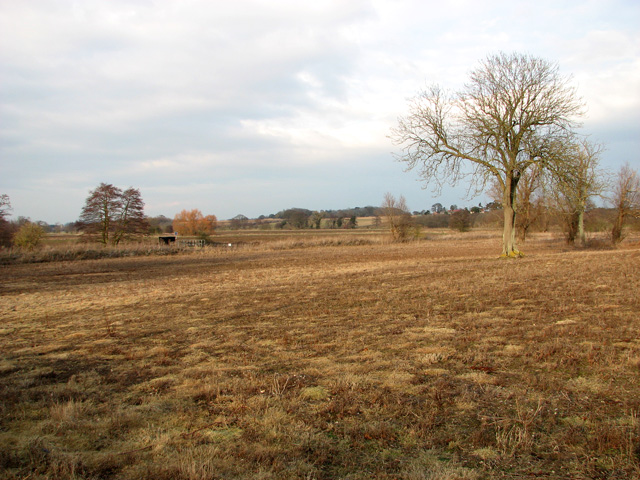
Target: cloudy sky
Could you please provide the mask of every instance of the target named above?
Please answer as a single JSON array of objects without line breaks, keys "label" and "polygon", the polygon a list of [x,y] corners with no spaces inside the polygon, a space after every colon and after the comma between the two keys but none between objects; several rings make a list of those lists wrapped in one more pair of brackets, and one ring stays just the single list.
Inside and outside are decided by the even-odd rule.
[{"label": "cloudy sky", "polygon": [[559,64],[562,74],[569,76],[588,107],[582,131],[607,147],[602,163],[613,171],[626,162],[640,168],[640,2],[605,0],[539,1],[415,0],[251,0],[0,0],[0,192],[10,195],[14,214],[54,223],[76,221],[89,191],[102,182],[140,188],[148,215],[173,215],[183,209],[195,208],[223,219],[242,213],[252,218],[292,207],[331,209],[380,204],[385,192],[404,195],[411,210],[421,210],[435,203],[471,205],[487,199],[464,200],[465,187],[447,189],[436,196],[393,159],[389,130],[406,111],[408,98],[433,82],[452,89],[460,88],[480,59],[500,51],[534,54]]}]

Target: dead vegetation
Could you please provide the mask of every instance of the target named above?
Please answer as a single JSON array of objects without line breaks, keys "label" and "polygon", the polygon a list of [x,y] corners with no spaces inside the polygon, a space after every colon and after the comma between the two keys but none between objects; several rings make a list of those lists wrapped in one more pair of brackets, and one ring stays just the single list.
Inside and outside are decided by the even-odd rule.
[{"label": "dead vegetation", "polygon": [[640,253],[637,243],[628,242],[617,250],[566,250],[560,237],[537,235],[527,243],[525,259],[497,260],[500,238],[460,234],[456,237],[392,245],[375,239],[316,241],[300,246],[300,239],[229,249],[219,248],[161,257],[138,257],[2,266],[0,300],[0,475],[9,479],[216,479],[220,478],[389,479],[631,479],[640,476],[640,340],[638,336]]}]

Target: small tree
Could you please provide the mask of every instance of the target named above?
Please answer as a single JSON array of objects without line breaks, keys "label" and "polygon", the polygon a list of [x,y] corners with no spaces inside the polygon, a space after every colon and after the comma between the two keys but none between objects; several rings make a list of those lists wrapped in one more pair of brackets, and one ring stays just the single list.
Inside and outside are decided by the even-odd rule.
[{"label": "small tree", "polygon": [[624,224],[629,217],[640,217],[640,177],[637,171],[633,170],[627,162],[620,170],[613,188],[613,194],[611,198],[616,214],[611,233],[611,237],[612,243],[616,244],[622,241]]},{"label": "small tree", "polygon": [[28,250],[32,250],[40,246],[42,240],[45,235],[44,229],[36,223],[30,222],[25,222],[14,235],[13,240],[14,246]]},{"label": "small tree", "polygon": [[6,219],[10,211],[12,210],[10,200],[8,195],[2,194],[0,197],[0,246],[9,247],[11,243],[11,225]]},{"label": "small tree", "polygon": [[1,220],[5,220],[5,218],[11,210],[11,205],[9,196],[5,194],[1,194],[3,195],[0,195],[0,218]]},{"label": "small tree", "polygon": [[407,239],[413,227],[413,223],[404,196],[400,196],[397,200],[391,193],[386,193],[384,199],[381,210],[387,222],[392,238],[396,241],[403,241]]}]

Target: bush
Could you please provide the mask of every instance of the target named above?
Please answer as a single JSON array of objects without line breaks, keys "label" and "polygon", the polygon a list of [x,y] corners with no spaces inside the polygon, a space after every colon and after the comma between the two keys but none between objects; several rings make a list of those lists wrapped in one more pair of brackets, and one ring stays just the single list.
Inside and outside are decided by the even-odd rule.
[{"label": "bush", "polygon": [[471,215],[469,211],[465,209],[466,210],[457,210],[450,215],[449,222],[449,228],[457,230],[461,232],[468,231],[471,227]]},{"label": "bush", "polygon": [[41,241],[45,234],[44,230],[41,226],[31,222],[24,223],[13,236],[13,245],[17,247],[23,248],[28,250],[32,250],[36,248],[40,245]]}]

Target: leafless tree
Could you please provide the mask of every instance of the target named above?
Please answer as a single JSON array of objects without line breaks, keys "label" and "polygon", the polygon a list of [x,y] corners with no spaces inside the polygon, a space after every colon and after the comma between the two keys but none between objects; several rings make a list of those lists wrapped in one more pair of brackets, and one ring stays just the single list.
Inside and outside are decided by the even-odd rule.
[{"label": "leafless tree", "polygon": [[109,243],[117,245],[127,233],[140,233],[145,230],[146,224],[144,213],[144,203],[141,198],[139,190],[132,188],[123,191],[111,184],[101,183],[96,189],[90,192],[80,215],[79,226],[85,232],[98,234],[101,242],[105,245]]},{"label": "leafless tree", "polygon": [[586,246],[586,236],[584,228],[584,216],[592,197],[601,195],[607,187],[607,178],[605,172],[599,168],[599,159],[604,147],[599,144],[589,142],[585,137],[568,143],[566,151],[566,162],[561,170],[549,176],[550,187],[554,200],[555,207],[563,219],[568,242],[573,244],[577,237],[581,246]]},{"label": "leafless tree", "polygon": [[611,200],[615,209],[616,214],[611,234],[612,243],[618,244],[623,238],[623,228],[628,217],[640,217],[640,177],[637,171],[633,170],[627,163],[620,169],[613,187],[613,194]]},{"label": "leafless tree", "polygon": [[550,168],[561,169],[564,158],[558,150],[567,135],[577,124],[574,118],[582,113],[582,104],[567,79],[561,76],[557,66],[542,59],[526,55],[501,53],[487,58],[471,73],[469,83],[458,93],[449,95],[436,86],[418,94],[411,102],[409,115],[400,118],[397,127],[392,130],[391,138],[402,147],[402,153],[395,156],[398,160],[406,162],[408,169],[418,168],[420,176],[428,183],[434,183],[438,192],[445,183],[454,185],[463,177],[470,177],[469,192],[480,193],[489,179],[495,178],[500,186],[504,216],[503,256],[520,256],[515,240],[516,190],[522,174],[535,164],[544,169]]},{"label": "leafless tree", "polygon": [[381,208],[382,213],[386,219],[391,234],[394,240],[399,241],[403,241],[407,239],[413,226],[413,223],[404,196],[400,196],[397,200],[391,193],[386,193]]},{"label": "leafless tree", "polygon": [[129,186],[121,195],[121,206],[120,210],[117,214],[117,220],[115,232],[113,238],[113,242],[116,246],[125,236],[135,234],[140,234],[148,231],[148,224],[144,212],[144,204],[139,190]]},{"label": "leafless tree", "polygon": [[4,220],[11,210],[11,204],[9,196],[5,194],[1,194],[3,195],[0,195],[0,219]]},{"label": "leafless tree", "polygon": [[122,202],[121,198],[122,190],[110,184],[101,183],[95,190],[91,191],[81,212],[79,223],[82,230],[88,233],[96,233],[100,235],[100,240],[104,245],[108,244],[114,231],[118,213],[122,206]]},{"label": "leafless tree", "polygon": [[12,209],[10,199],[8,195],[2,194],[0,197],[0,246],[9,247],[11,243],[12,232],[10,222],[7,221],[5,217],[9,215],[9,213]]}]

